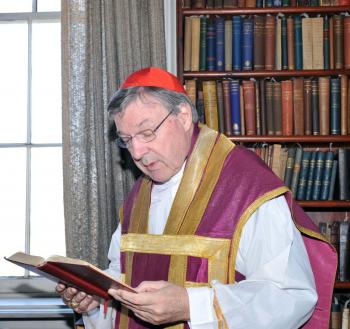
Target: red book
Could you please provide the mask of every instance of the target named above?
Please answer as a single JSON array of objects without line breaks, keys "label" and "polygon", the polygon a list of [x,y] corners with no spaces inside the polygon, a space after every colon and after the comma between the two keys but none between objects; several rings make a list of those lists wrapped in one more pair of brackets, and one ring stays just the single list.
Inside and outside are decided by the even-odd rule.
[{"label": "red book", "polygon": [[275,69],[275,49],[276,27],[276,23],[275,16],[266,16],[265,21],[265,69],[267,70],[271,70]]},{"label": "red book", "polygon": [[350,67],[350,16],[345,16],[344,19],[344,67],[345,69],[349,69]]},{"label": "red book", "polygon": [[254,81],[248,80],[250,81],[242,81],[243,89],[244,107],[245,123],[246,135],[256,135],[256,125],[255,94],[255,90]]},{"label": "red book", "polygon": [[293,100],[294,114],[294,135],[304,135],[304,83],[303,78],[295,78],[293,81]]},{"label": "red book", "polygon": [[77,259],[70,258],[62,256],[51,256],[46,259],[41,257],[27,254],[22,252],[18,252],[5,259],[17,265],[56,282],[61,282],[65,284],[76,288],[87,293],[88,294],[100,297],[106,300],[111,299],[108,293],[109,288],[122,289],[132,292],[136,292],[133,288],[114,278],[88,262]]}]

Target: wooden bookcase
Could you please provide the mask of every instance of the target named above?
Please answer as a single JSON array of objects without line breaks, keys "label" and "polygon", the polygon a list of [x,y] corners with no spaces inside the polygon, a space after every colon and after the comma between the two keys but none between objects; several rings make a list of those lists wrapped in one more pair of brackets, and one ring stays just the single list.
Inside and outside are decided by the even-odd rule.
[{"label": "wooden bookcase", "polygon": [[[177,0],[177,73],[182,82],[187,79],[208,80],[219,80],[224,78],[245,79],[249,78],[288,77],[307,77],[332,76],[345,75],[350,76],[350,69],[314,70],[288,70],[234,71],[184,71],[184,22],[185,16],[216,15],[226,16],[231,15],[253,15],[276,14],[280,13],[287,14],[298,14],[307,13],[314,14],[318,13],[331,14],[339,14],[345,12],[350,12],[350,6],[327,6],[293,7],[251,8],[210,8],[188,9],[182,7],[183,0]],[[262,135],[244,135],[240,136],[228,136],[233,142],[243,144],[251,145],[255,143],[276,143],[289,144],[298,143],[306,147],[321,147],[326,148],[332,145],[332,148],[346,147],[350,147],[350,135],[320,135],[316,136],[312,135],[284,136]],[[332,201],[297,201],[314,220],[318,225],[318,221],[327,221],[340,220],[346,218],[350,218],[350,201],[341,201],[336,200]],[[350,282],[335,282],[335,292],[340,291],[350,292]]]}]

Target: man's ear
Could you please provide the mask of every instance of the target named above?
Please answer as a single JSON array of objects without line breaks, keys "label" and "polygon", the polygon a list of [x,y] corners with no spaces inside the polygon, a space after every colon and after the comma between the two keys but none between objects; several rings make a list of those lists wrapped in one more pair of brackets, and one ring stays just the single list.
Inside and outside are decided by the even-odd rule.
[{"label": "man's ear", "polygon": [[179,120],[183,126],[186,131],[187,131],[191,128],[192,124],[192,110],[190,105],[186,103],[184,103],[179,106],[179,110],[180,110],[177,114]]}]

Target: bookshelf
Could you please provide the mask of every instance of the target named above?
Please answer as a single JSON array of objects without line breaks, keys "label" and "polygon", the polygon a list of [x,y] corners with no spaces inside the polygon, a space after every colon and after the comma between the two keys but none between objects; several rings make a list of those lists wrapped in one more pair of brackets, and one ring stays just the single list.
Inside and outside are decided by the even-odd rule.
[{"label": "bookshelf", "polygon": [[[258,79],[273,78],[282,80],[296,77],[317,79],[320,77],[336,77],[345,76],[350,77],[350,68],[333,69],[305,69],[251,70],[231,70],[227,71],[223,70],[184,70],[185,17],[196,16],[204,16],[211,17],[220,16],[227,19],[233,16],[243,15],[247,16],[252,15],[256,15],[260,16],[284,14],[285,16],[307,14],[314,17],[318,14],[331,16],[346,13],[350,13],[350,6],[308,6],[256,8],[249,7],[241,8],[237,7],[233,8],[183,8],[183,0],[177,0],[177,73],[179,78],[183,81],[192,79],[199,83],[210,80],[221,81],[228,79],[248,80],[252,78]],[[329,135],[279,135],[242,135],[226,134],[233,142],[249,146],[261,143],[273,144],[278,143],[289,146],[297,143],[303,147],[310,148],[321,148],[326,149],[331,147],[334,149],[346,147],[350,147],[350,125],[348,122],[348,129],[347,134]],[[325,201],[317,200],[301,200],[297,201],[307,212],[317,224],[321,221],[339,221],[345,218],[350,218],[350,201],[336,200],[329,200]],[[337,281],[334,287],[334,291],[350,291],[350,282]],[[350,92],[348,92],[348,102],[350,102]],[[350,81],[348,77],[348,88],[350,88]],[[350,121],[350,113],[348,113],[348,117]],[[350,105],[347,110],[350,111]]]}]

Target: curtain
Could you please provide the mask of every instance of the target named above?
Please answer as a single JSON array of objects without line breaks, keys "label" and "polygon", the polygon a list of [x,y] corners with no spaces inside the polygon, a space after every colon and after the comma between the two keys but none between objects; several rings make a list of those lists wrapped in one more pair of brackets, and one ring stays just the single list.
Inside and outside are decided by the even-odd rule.
[{"label": "curtain", "polygon": [[126,160],[110,137],[110,125],[106,110],[109,99],[122,81],[132,72],[143,67],[152,66],[165,67],[166,63],[164,25],[163,0],[62,0],[62,39],[63,135],[63,161],[66,246],[67,256],[84,259],[102,268],[108,266],[107,253],[111,237],[117,225],[118,209],[134,181],[134,172],[130,166],[130,161]]}]

